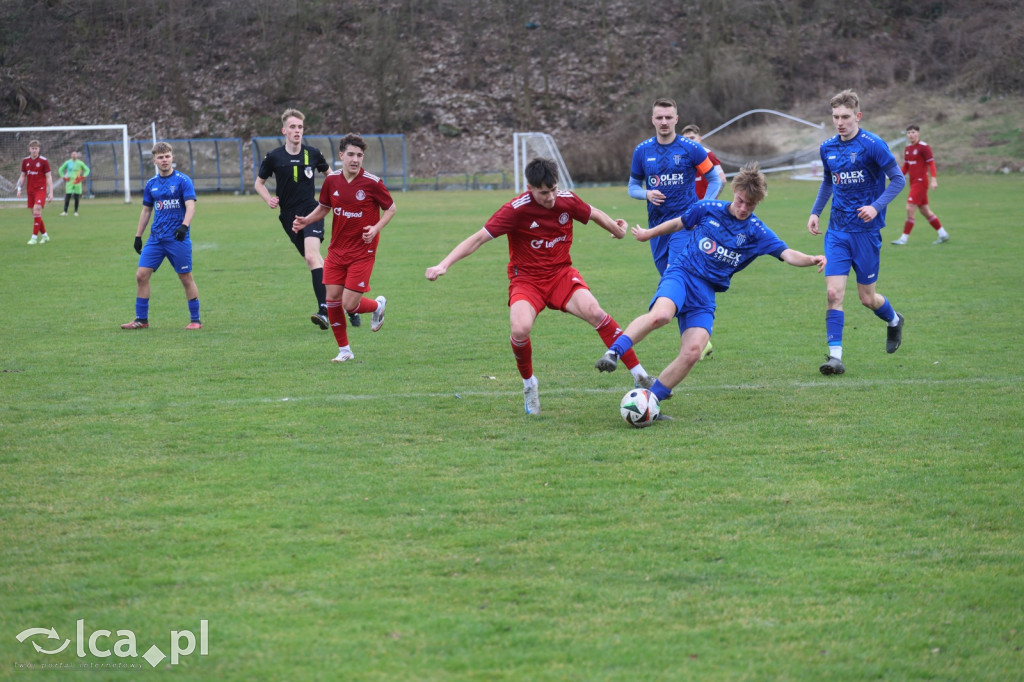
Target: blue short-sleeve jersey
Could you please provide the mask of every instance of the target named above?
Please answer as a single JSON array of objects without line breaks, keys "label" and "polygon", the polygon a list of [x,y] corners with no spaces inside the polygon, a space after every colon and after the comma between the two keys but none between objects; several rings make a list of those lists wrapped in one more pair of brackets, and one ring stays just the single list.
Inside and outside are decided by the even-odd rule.
[{"label": "blue short-sleeve jersey", "polygon": [[189,177],[178,171],[174,171],[170,176],[155,175],[146,183],[143,195],[143,205],[153,209],[153,216],[150,239],[154,240],[173,239],[175,230],[183,223],[186,211],[185,202],[189,200],[195,200],[196,196],[193,183]]},{"label": "blue short-sleeve jersey", "polygon": [[832,184],[832,203],[828,229],[845,232],[868,232],[882,229],[885,225],[885,206],[881,207],[875,219],[866,223],[857,216],[858,208],[873,204],[885,192],[887,177],[886,171],[898,164],[885,141],[871,132],[862,130],[850,140],[845,142],[838,134],[820,144],[820,155],[826,180]]},{"label": "blue short-sleeve jersey", "polygon": [[[640,143],[634,150],[630,172],[631,178],[643,182],[647,190],[660,190],[667,198],[660,206],[647,202],[649,228],[678,216],[698,199],[695,187],[697,168],[707,157],[707,153],[701,145],[678,134],[672,143],[666,145],[660,144],[655,136]],[[676,233],[665,237],[656,237],[651,240],[651,248],[655,260],[666,257],[670,249],[669,244],[686,237]]]},{"label": "blue short-sleeve jersey", "polygon": [[702,200],[689,207],[681,217],[686,230],[692,231],[692,237],[683,243],[681,250],[672,261],[669,267],[679,267],[709,282],[715,291],[724,291],[728,289],[732,277],[759,256],[769,254],[778,258],[789,247],[753,213],[745,220],[736,219],[729,211],[729,202],[714,200]]}]

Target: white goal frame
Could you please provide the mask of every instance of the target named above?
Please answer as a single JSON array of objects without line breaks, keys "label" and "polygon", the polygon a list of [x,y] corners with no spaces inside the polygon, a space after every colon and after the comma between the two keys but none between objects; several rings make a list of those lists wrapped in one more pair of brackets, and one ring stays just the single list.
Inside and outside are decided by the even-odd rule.
[{"label": "white goal frame", "polygon": [[[90,130],[120,130],[122,139],[124,197],[125,203],[131,203],[129,149],[129,140],[127,124],[118,124],[116,125],[55,126],[31,127],[0,127],[0,133],[63,132]],[[8,199],[8,201],[24,201],[21,199]],[[56,173],[56,168],[52,168],[52,172]],[[0,201],[5,201],[1,197]]]},{"label": "white goal frame", "polygon": [[570,190],[575,187],[563,158],[552,136],[546,133],[538,132],[513,132],[514,173],[515,193],[519,194],[525,191],[525,167],[531,159],[538,156],[550,159],[555,162],[559,173],[559,188]]}]

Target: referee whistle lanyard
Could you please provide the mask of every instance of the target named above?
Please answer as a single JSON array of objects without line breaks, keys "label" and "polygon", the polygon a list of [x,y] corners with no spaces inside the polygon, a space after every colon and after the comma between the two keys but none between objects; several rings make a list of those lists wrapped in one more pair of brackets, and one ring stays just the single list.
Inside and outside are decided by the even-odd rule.
[{"label": "referee whistle lanyard", "polygon": [[[304,169],[309,166],[309,154],[308,149],[303,149],[303,153]],[[293,181],[297,183],[298,181],[298,166],[293,166]]]}]

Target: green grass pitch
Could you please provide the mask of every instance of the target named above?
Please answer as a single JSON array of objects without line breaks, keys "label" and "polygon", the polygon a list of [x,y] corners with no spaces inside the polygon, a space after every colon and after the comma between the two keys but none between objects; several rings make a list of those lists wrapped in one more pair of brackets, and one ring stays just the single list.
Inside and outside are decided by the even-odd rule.
[{"label": "green grass pitch", "polygon": [[[628,371],[600,375],[593,367],[604,346],[583,321],[551,311],[541,313],[532,337],[544,413],[534,419],[523,414],[521,383],[509,348],[505,240],[491,242],[431,284],[423,272],[484,222],[510,192],[396,194],[399,213],[383,234],[371,295],[388,296],[387,324],[373,335],[367,322],[349,334],[356,360],[335,366],[333,337],[309,323],[314,307],[308,271],[258,197],[200,197],[192,231],[204,329],[190,333],[182,285],[166,263],[154,276],[149,330],[119,330],[134,315],[134,232],[141,204],[86,200],[77,218],[45,210],[51,243],[27,247],[32,219],[21,205],[0,207],[0,679],[45,666],[94,670],[93,679],[135,679],[116,664],[156,673],[141,656],[154,645],[167,655],[207,624],[207,647],[156,666],[179,679],[520,680],[1016,679],[1024,667],[1024,373],[1022,295],[1024,236],[1016,210],[1024,185],[1019,177],[946,176],[931,202],[953,237],[941,247],[921,217],[907,247],[889,246],[904,222],[903,195],[889,208],[879,288],[907,318],[903,348],[887,356],[884,326],[847,291],[846,375],[823,378],[825,293],[822,276],[762,257],[719,300],[712,359],[700,363],[662,409],[675,420],[637,431],[620,421],[617,403],[630,384]],[[605,309],[623,326],[644,310],[656,283],[647,245],[577,226],[573,258]],[[770,177],[768,197],[756,212],[795,249],[820,254],[822,241],[805,230],[817,185]],[[644,221],[644,207],[616,187],[578,190],[583,199],[632,223]],[[656,373],[676,355],[679,335],[665,327],[637,347],[646,369]],[[56,629],[59,638],[17,635],[31,628]]]}]

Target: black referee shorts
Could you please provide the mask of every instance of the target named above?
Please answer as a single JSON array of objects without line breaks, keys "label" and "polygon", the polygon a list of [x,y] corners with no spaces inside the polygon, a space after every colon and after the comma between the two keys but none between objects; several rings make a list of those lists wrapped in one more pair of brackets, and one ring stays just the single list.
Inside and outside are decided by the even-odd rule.
[{"label": "black referee shorts", "polygon": [[292,225],[295,218],[299,215],[307,215],[315,209],[318,204],[314,204],[307,211],[296,213],[292,211],[282,211],[280,215],[280,220],[283,228],[290,239],[300,254],[305,258],[305,247],[304,242],[307,237],[316,237],[322,242],[324,239],[324,219],[306,225],[300,232],[293,232]]}]

